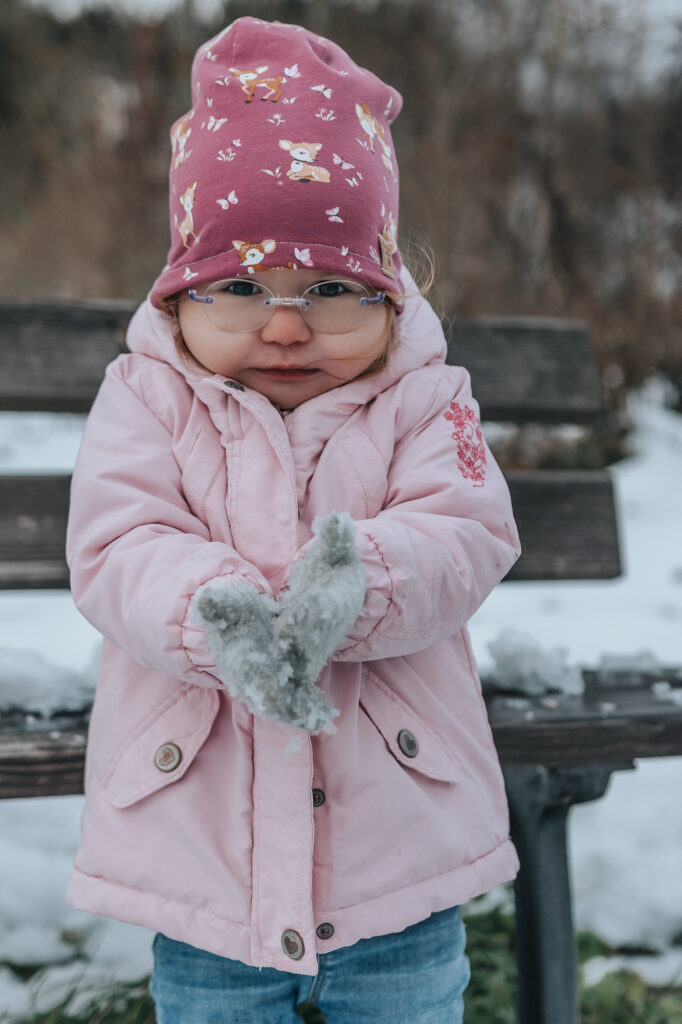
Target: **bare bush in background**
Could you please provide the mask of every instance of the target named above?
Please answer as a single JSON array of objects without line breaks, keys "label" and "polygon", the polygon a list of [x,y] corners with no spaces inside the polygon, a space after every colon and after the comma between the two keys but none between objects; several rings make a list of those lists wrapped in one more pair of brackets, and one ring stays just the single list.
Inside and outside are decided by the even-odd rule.
[{"label": "bare bush in background", "polygon": [[[244,14],[299,23],[333,39],[402,92],[406,103],[393,131],[401,169],[401,245],[409,250],[411,238],[426,240],[435,249],[441,275],[437,304],[450,315],[497,313],[577,317],[589,320],[608,381],[635,384],[656,368],[682,384],[682,195],[682,71],[671,70],[651,84],[642,75],[644,24],[619,17],[616,0],[356,0],[271,0],[226,2],[222,14],[203,21],[188,0],[157,21],[139,22],[109,10],[91,11],[65,23],[18,0],[3,0],[0,28],[0,150],[3,154],[0,220],[0,295],[7,298],[142,298],[164,262],[168,244],[167,185],[170,123],[189,105],[189,69],[195,47],[228,22]],[[682,25],[676,42],[682,58]]]}]

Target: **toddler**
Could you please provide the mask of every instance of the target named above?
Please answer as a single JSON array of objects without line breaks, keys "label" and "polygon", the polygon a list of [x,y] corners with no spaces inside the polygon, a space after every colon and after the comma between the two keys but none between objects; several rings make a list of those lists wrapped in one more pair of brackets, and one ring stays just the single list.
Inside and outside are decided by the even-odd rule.
[{"label": "toddler", "polygon": [[90,724],[82,834],[66,897],[75,907],[145,926],[155,932],[152,988],[159,1024],[288,1022],[456,1024],[462,1020],[462,993],[470,976],[459,905],[516,874],[504,788],[467,633],[466,622],[519,556],[519,544],[506,484],[484,441],[466,370],[445,364],[446,345],[440,322],[404,266],[397,245],[398,171],[390,130],[402,97],[331,42],[299,27],[244,17],[199,48],[192,66],[192,108],[173,125],[169,192],[171,240],[168,261],[128,328],[128,352],[110,364],[88,420],[73,479],[67,547],[75,603],[104,637],[101,670]]}]

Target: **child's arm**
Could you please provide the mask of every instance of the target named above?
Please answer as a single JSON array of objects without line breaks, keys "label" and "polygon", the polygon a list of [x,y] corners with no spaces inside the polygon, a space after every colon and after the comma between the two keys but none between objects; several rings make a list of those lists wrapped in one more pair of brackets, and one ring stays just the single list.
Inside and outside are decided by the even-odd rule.
[{"label": "child's arm", "polygon": [[271,586],[256,567],[247,562],[228,544],[211,541],[206,525],[192,513],[183,495],[180,469],[172,451],[170,432],[126,381],[127,355],[110,365],[91,411],[73,476],[66,548],[74,602],[86,618],[103,634],[144,665],[201,685],[220,686],[215,666],[206,647],[204,631],[190,620],[189,606],[197,587],[216,579],[244,581],[271,597]]},{"label": "child's arm", "polygon": [[418,421],[397,444],[388,474],[388,496],[385,506],[374,518],[355,522],[356,541],[368,587],[363,611],[333,656],[340,660],[366,660],[412,654],[458,632],[518,558],[520,546],[506,481],[480,436],[477,402],[472,398],[468,373],[461,368],[447,368]]}]

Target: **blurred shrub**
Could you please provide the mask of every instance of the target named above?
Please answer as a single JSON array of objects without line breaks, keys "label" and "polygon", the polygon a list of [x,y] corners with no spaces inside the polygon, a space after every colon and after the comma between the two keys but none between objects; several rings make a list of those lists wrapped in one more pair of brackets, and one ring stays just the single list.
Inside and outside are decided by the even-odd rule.
[{"label": "blurred shrub", "polygon": [[0,212],[0,294],[6,297],[143,297],[165,260],[168,242],[167,181],[170,124],[189,105],[189,69],[195,47],[234,18],[247,14],[301,24],[333,39],[402,92],[406,103],[393,131],[401,169],[401,245],[409,249],[410,239],[426,239],[435,250],[440,270],[439,305],[451,315],[486,313],[549,315],[589,320],[610,389],[638,382],[658,367],[682,388],[682,256],[682,214],[679,157],[682,147],[682,73],[672,70],[652,81],[641,74],[646,35],[643,23],[617,15],[618,0],[461,0],[455,5],[446,0],[227,0],[221,13],[203,21],[188,0],[157,21],[139,21],[109,9],[85,12],[66,23],[19,0],[3,0],[0,18],[0,142],[3,203]]}]

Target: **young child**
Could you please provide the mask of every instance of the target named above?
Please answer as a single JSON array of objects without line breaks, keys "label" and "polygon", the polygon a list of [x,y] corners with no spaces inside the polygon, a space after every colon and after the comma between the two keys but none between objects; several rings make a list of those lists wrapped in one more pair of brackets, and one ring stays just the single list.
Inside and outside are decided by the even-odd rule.
[{"label": "young child", "polygon": [[401,96],[327,40],[299,27],[241,17],[198,50],[192,67],[192,108],[174,125],[170,180],[171,248],[166,266],[130,324],[127,353],[110,364],[88,421],[73,480],[67,548],[75,604],[104,636],[101,672],[90,726],[82,835],[66,898],[75,906],[155,930],[153,988],[159,1024],[315,1021],[433,1024],[461,1022],[462,993],[469,976],[459,905],[516,875],[518,863],[510,838],[504,788],[465,623],[520,555],[508,489],[484,441],[466,370],[444,364],[446,345],[439,320],[404,267],[397,248],[398,174],[389,126],[401,108]]}]

